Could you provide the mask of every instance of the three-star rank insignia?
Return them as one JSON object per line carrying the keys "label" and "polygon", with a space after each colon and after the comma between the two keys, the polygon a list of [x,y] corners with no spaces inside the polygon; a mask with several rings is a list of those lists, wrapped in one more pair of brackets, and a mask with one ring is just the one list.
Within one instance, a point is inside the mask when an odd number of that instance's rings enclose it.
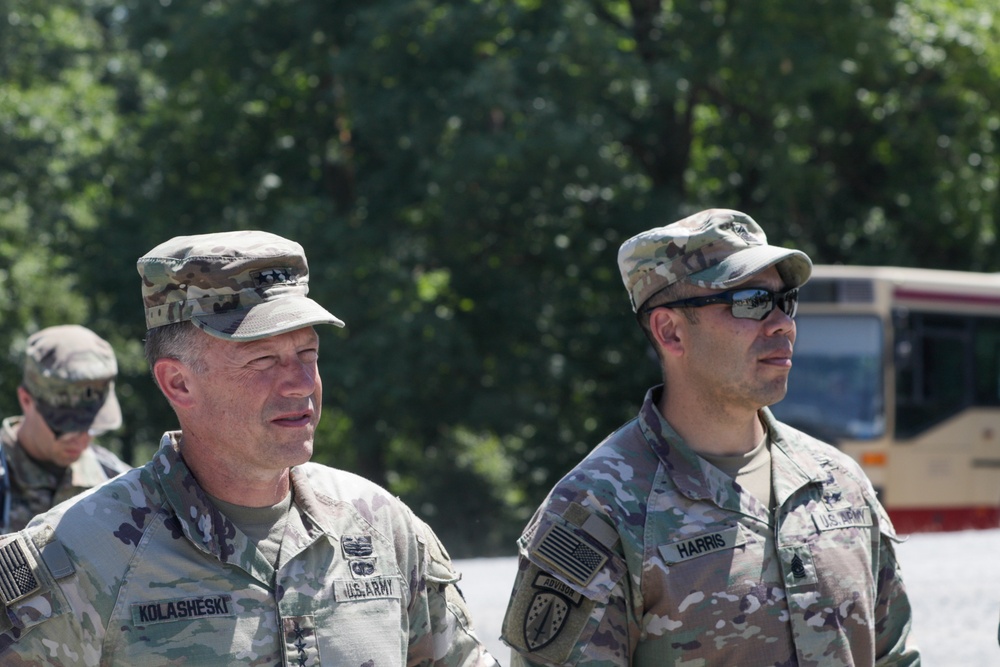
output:
{"label": "three-star rank insignia", "polygon": [[524,636],[527,647],[532,651],[537,651],[555,640],[565,625],[569,615],[569,605],[559,594],[547,592],[538,592],[534,596],[524,620]]}

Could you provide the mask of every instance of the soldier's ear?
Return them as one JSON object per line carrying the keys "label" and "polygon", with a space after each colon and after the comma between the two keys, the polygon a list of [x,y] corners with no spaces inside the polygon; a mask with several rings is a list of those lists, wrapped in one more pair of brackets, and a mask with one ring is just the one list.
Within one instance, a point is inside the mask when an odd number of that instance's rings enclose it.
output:
{"label": "soldier's ear", "polygon": [[33,399],[29,392],[22,386],[17,386],[17,395],[22,414],[27,413],[29,409],[33,404]]}
{"label": "soldier's ear", "polygon": [[677,356],[683,353],[683,336],[678,326],[682,325],[683,316],[678,309],[664,308],[656,308],[650,312],[649,321],[650,331],[662,353],[667,356]]}
{"label": "soldier's ear", "polygon": [[154,363],[152,371],[158,385],[162,392],[170,403],[176,407],[184,408],[192,405],[194,401],[189,375],[190,369],[179,360],[170,358],[161,358]]}

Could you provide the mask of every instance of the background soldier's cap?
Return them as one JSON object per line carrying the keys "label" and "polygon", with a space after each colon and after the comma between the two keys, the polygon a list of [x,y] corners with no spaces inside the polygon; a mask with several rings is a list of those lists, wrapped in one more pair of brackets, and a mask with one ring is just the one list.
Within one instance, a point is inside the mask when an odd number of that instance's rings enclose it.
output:
{"label": "background soldier's cap", "polygon": [[138,260],[137,267],[141,277],[147,329],[189,320],[207,333],[219,338],[236,341],[255,340],[322,323],[344,326],[342,321],[308,297],[308,267],[302,245],[267,232],[249,230],[176,237],[154,248]]}
{"label": "background soldier's cap", "polygon": [[689,284],[714,289],[727,289],[772,266],[776,266],[787,288],[798,287],[810,278],[813,262],[801,251],[768,245],[765,233],[751,217],[735,210],[708,209],[671,224],[643,232],[623,242],[618,254],[619,268],[634,311],[638,310],[652,295],[671,284],[682,281]]}
{"label": "background soldier's cap", "polygon": [[36,408],[51,429],[59,433],[85,431],[97,434],[118,428],[122,422],[121,410],[114,390],[114,380],[118,371],[115,354],[110,344],[85,327],[77,325],[62,325],[44,329],[28,337],[22,384],[35,401]]}

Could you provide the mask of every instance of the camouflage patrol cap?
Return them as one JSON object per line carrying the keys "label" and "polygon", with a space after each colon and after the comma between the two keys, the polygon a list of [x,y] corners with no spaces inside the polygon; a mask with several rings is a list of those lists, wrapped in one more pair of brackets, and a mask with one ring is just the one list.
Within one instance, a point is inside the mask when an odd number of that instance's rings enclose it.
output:
{"label": "camouflage patrol cap", "polygon": [[238,341],[255,340],[322,323],[344,326],[342,321],[308,297],[308,269],[303,247],[297,243],[267,232],[248,230],[176,237],[154,248],[138,260],[137,266],[141,279],[147,329],[190,320],[208,334],[227,340]]}
{"label": "camouflage patrol cap", "polygon": [[118,370],[115,354],[110,344],[85,327],[77,325],[61,325],[44,329],[28,337],[22,384],[34,400],[37,409],[49,427],[56,433],[90,431],[97,434],[118,428],[122,422],[121,410],[114,389],[114,381]]}
{"label": "camouflage patrol cap", "polygon": [[775,265],[787,288],[798,287],[810,278],[813,262],[801,251],[768,245],[765,233],[751,217],[738,211],[725,209],[710,209],[699,212],[672,224],[642,232],[623,243],[618,254],[619,268],[635,312],[653,295],[665,287],[678,282],[714,289],[728,289]]}

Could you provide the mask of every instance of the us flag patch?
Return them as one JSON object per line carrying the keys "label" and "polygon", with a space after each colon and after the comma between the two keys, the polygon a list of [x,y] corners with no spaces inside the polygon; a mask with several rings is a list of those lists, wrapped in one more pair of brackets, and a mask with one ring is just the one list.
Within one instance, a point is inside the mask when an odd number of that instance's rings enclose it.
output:
{"label": "us flag patch", "polygon": [[29,559],[21,542],[22,537],[18,537],[0,547],[0,597],[7,606],[37,591],[40,587],[32,567],[32,563]]}
{"label": "us flag patch", "polygon": [[536,555],[572,581],[586,587],[608,558],[560,524],[553,524],[540,541],[535,551]]}

